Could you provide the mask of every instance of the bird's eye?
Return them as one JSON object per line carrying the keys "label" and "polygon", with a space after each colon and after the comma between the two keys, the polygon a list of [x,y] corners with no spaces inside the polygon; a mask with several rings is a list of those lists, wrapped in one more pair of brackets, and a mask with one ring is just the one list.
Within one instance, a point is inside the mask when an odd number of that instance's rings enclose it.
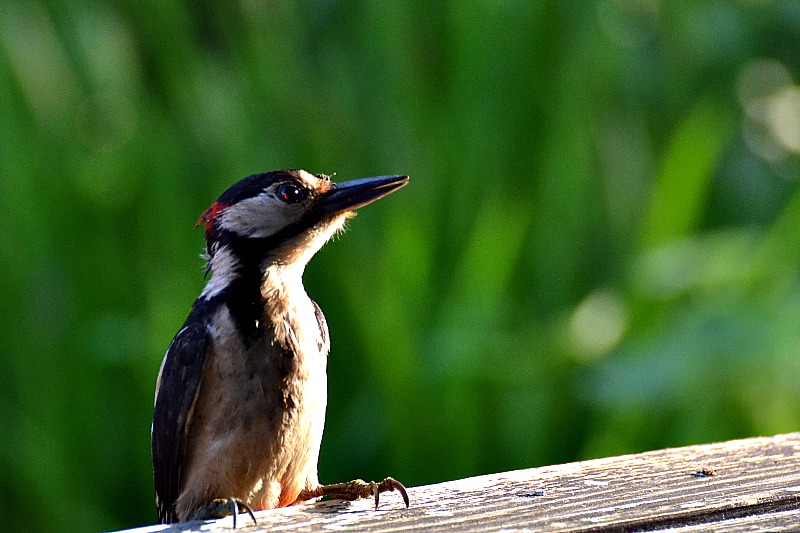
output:
{"label": "bird's eye", "polygon": [[288,203],[297,203],[307,199],[307,191],[299,186],[287,184],[280,187],[278,192],[281,199]]}

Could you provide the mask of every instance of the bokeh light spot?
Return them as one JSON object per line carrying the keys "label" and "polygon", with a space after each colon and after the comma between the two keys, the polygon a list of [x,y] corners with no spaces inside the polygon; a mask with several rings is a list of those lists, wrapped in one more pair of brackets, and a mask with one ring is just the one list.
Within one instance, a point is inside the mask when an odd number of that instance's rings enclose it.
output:
{"label": "bokeh light spot", "polygon": [[593,359],[605,355],[619,343],[627,327],[628,321],[628,309],[621,296],[615,291],[608,289],[601,289],[589,295],[582,303],[577,306],[570,319],[569,330],[571,340],[578,356],[585,359]]}

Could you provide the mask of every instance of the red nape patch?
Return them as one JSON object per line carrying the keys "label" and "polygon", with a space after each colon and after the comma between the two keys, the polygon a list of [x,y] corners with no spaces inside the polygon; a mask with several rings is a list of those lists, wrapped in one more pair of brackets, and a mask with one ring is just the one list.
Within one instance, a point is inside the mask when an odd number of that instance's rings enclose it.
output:
{"label": "red nape patch", "polygon": [[231,205],[217,201],[215,202],[201,214],[195,226],[195,230],[202,225],[205,227],[205,233],[207,237],[217,216],[225,209]]}

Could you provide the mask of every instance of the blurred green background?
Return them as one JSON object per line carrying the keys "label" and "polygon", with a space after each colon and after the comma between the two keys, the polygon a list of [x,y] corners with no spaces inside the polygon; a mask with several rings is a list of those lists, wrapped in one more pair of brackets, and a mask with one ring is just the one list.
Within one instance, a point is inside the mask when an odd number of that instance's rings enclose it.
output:
{"label": "blurred green background", "polygon": [[203,286],[201,232],[191,230],[198,216],[225,188],[248,173],[295,166],[345,179],[392,173],[410,174],[410,186],[360,213],[345,236],[328,245],[307,268],[306,288],[327,314],[332,337],[328,420],[319,474],[323,483],[391,475],[409,485],[665,447],[800,430],[800,3],[793,0],[397,1],[316,1],[164,2],[153,0],[3,0],[0,4],[0,406],[0,523],[12,530],[107,530],[155,522],[148,441],[154,382],[164,352]]}

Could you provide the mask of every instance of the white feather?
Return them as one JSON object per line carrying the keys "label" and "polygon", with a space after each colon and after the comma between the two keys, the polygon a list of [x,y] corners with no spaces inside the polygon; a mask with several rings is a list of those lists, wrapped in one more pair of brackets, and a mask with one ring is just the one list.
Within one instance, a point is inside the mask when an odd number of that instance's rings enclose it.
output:
{"label": "white feather", "polygon": [[220,226],[224,229],[242,236],[257,238],[263,238],[271,236],[287,226],[300,220],[304,212],[304,204],[288,204],[279,199],[269,190],[254,197],[245,199],[225,209],[220,217]]}
{"label": "white feather", "polygon": [[206,299],[210,299],[218,294],[227,287],[238,276],[237,271],[239,263],[235,255],[225,245],[213,253],[210,263],[211,278],[206,285],[201,293],[200,297]]}

